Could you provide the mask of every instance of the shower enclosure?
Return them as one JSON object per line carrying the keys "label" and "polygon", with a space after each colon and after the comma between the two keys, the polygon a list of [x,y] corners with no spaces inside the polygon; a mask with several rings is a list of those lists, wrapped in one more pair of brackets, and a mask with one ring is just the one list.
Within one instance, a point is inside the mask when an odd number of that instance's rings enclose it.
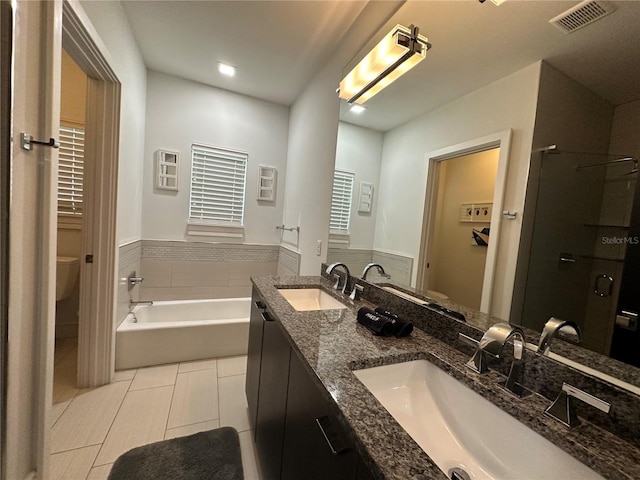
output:
{"label": "shower enclosure", "polygon": [[563,152],[553,147],[542,151],[539,172],[533,172],[532,177],[537,177],[537,195],[532,196],[535,208],[520,324],[539,331],[551,316],[576,322],[582,329],[582,346],[628,363],[640,366],[640,338],[636,313],[640,311],[640,202],[636,186],[639,161],[629,156]]}

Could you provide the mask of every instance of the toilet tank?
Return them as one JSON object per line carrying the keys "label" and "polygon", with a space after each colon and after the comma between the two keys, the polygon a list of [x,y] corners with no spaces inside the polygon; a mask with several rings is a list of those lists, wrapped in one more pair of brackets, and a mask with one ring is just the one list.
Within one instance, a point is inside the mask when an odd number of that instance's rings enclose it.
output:
{"label": "toilet tank", "polygon": [[66,256],[57,256],[56,283],[56,301],[62,300],[69,297],[73,291],[78,277],[79,269],[79,258]]}

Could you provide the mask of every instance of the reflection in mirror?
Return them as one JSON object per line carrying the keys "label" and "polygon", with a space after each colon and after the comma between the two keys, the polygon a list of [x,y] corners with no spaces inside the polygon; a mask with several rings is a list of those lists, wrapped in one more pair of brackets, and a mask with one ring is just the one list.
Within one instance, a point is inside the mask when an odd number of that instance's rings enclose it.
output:
{"label": "reflection in mirror", "polygon": [[437,163],[435,193],[435,214],[428,228],[432,232],[424,253],[427,259],[426,270],[422,275],[427,278],[427,295],[439,298],[449,299],[456,303],[476,310],[480,310],[491,223],[492,207],[499,156],[499,149],[493,149],[449,159]]}
{"label": "reflection in mirror", "polygon": [[[635,325],[639,307],[622,306],[624,279],[639,267],[632,267],[633,239],[640,235],[621,222],[611,220],[603,227],[604,215],[621,213],[619,208],[600,203],[603,190],[620,201],[634,197],[629,188],[636,180],[605,181],[600,187],[588,186],[583,196],[570,196],[573,179],[556,175],[556,182],[545,186],[536,183],[540,163],[530,155],[535,148],[555,143],[563,150],[640,155],[640,135],[636,127],[640,112],[637,90],[637,72],[621,61],[613,61],[618,54],[629,60],[632,50],[606,43],[610,37],[593,28],[583,30],[583,47],[571,48],[564,37],[545,37],[558,51],[537,56],[551,60],[536,64],[521,52],[511,58],[507,75],[491,84],[479,84],[460,97],[449,97],[436,104],[450,76],[462,63],[452,63],[453,44],[437,43],[429,59],[374,98],[360,116],[348,112],[346,104],[342,106],[336,154],[336,168],[354,173],[353,200],[348,234],[331,232],[327,262],[344,261],[356,276],[369,261],[382,264],[394,283],[406,290],[428,295],[427,289],[419,283],[421,237],[428,153],[506,129],[514,131],[510,150],[504,209],[508,212],[498,228],[490,229],[490,238],[499,238],[490,315],[538,330],[552,316],[570,320],[583,327],[585,350],[558,340],[551,350],[602,370],[640,378],[640,371],[590,352],[595,351],[638,366],[640,340]],[[542,9],[563,10],[556,2],[517,2],[510,7],[533,28],[534,15],[545,16],[539,28],[555,15],[542,14]],[[417,21],[430,9],[463,7],[456,2],[435,2],[418,10],[416,2],[408,2],[390,22]],[[632,2],[615,2],[620,11],[606,18],[619,23],[619,34],[629,38],[637,36],[637,27],[626,24],[636,10]],[[537,203],[530,201],[530,190],[536,191],[544,204],[547,187],[555,196],[546,201],[555,212],[551,227],[537,224]],[[360,182],[374,184],[371,212],[358,212]],[[534,236],[541,237],[542,250],[551,241],[562,247],[530,259],[529,252]],[[472,303],[455,297],[433,281],[427,287],[451,297],[441,302],[451,308]],[[479,329],[495,318],[460,307],[471,323],[478,320]],[[578,170],[581,176],[614,175],[613,167],[591,167]],[[567,275],[571,269],[585,273],[579,289]],[[603,156],[580,160],[581,164],[606,162],[621,156]],[[445,264],[456,279],[466,273],[448,260]],[[498,57],[485,61],[496,71],[506,65]],[[564,227],[577,221],[577,211],[587,212],[575,231]],[[424,26],[435,40],[438,26],[425,19]],[[545,281],[557,287],[548,295],[543,294]],[[511,37],[514,43],[525,38],[527,29]],[[617,244],[619,238],[628,239],[626,251]],[[598,45],[605,55],[594,55],[593,45]],[[607,257],[617,248],[624,257]],[[640,208],[625,211],[634,215],[640,215]],[[626,168],[632,170],[635,162],[627,161]],[[368,280],[376,282],[375,271]],[[421,113],[422,104],[430,106]]]}
{"label": "reflection in mirror", "polygon": [[581,346],[640,367],[637,315],[640,298],[636,291],[640,280],[636,260],[639,240],[637,219],[640,214],[634,210],[638,167],[636,160],[629,156],[620,156],[562,152],[552,149],[542,153],[534,224],[522,316],[518,323],[540,331],[546,318],[554,316],[577,323],[584,334]]}
{"label": "reflection in mirror", "polygon": [[[617,306],[623,272],[632,272],[633,268],[625,264],[624,252],[640,232],[632,234],[629,229],[636,174],[634,161],[615,162],[607,166],[588,166],[614,160],[622,160],[622,156],[564,154],[547,152],[539,170],[542,181],[537,185],[528,185],[538,191],[538,203],[527,200],[526,208],[533,209],[532,243],[539,244],[532,252],[533,258],[525,257],[528,273],[520,307],[516,294],[509,320],[538,331],[551,316],[576,322],[584,331],[583,347],[637,366],[636,316],[639,306]],[[378,200],[380,189],[396,189],[399,196],[403,194],[401,186],[389,185],[388,180],[379,178],[385,134],[380,132],[340,121],[336,154],[336,169],[350,173],[353,178],[348,224],[341,229],[331,229],[327,263],[342,261],[358,276],[369,262],[381,263],[392,279],[376,278],[375,270],[370,273],[369,281],[404,286],[415,285],[414,255],[389,249],[384,243],[376,240],[376,220],[380,221]],[[482,317],[469,315],[463,306],[478,310],[477,304],[463,298],[430,275],[441,268],[430,266],[428,289],[421,290],[427,297],[464,313],[471,319],[482,318],[480,328],[489,320]],[[461,283],[459,278],[467,278],[469,262],[455,266],[459,256],[441,263],[451,275],[453,286]],[[466,203],[483,202],[492,197],[488,194],[473,194],[466,188],[466,195],[457,199],[459,216],[461,206]],[[362,208],[361,188],[363,184],[371,185],[368,198],[369,209]],[[552,259],[541,257],[553,239],[557,244]],[[392,232],[383,232],[382,238],[407,235],[402,228]],[[567,275],[572,272],[583,272],[580,282]],[[570,229],[578,220],[577,212],[583,212],[577,231]],[[417,202],[404,205],[407,211],[420,207]],[[468,250],[481,251],[468,240]],[[612,136],[621,137],[614,125]],[[544,211],[552,212],[552,218],[545,218]],[[463,222],[457,221],[457,226],[466,227]],[[442,192],[450,192],[448,185]],[[444,241],[447,247],[453,242]],[[555,274],[546,267],[557,270]],[[395,225],[403,225],[396,219]]]}

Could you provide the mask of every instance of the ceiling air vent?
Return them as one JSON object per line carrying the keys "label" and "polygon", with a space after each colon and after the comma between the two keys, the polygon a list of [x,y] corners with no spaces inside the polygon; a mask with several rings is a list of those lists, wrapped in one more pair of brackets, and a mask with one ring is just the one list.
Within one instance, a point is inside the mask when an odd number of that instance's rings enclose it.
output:
{"label": "ceiling air vent", "polygon": [[613,12],[615,9],[611,4],[605,1],[586,0],[548,21],[565,34],[571,33],[596,21]]}

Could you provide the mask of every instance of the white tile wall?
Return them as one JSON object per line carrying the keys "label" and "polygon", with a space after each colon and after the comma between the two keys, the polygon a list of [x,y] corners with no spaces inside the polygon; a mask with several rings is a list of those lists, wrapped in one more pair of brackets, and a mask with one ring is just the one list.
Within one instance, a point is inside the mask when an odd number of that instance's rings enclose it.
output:
{"label": "white tile wall", "polygon": [[251,276],[276,275],[278,267],[279,246],[241,245],[188,242],[156,241],[143,240],[142,247],[141,274],[144,278],[140,294],[141,298],[155,300],[219,298],[229,298],[251,296]]}
{"label": "white tile wall", "polygon": [[129,312],[129,301],[131,297],[135,300],[139,299],[140,287],[136,285],[129,293],[125,279],[128,275],[134,271],[140,273],[141,267],[142,241],[136,241],[120,247],[119,252],[118,282],[117,291],[117,307],[115,320],[116,326],[119,325]]}
{"label": "white tile wall", "polygon": [[289,249],[281,246],[279,249],[278,263],[277,268],[277,274],[281,276],[292,275],[299,275],[300,259],[300,254]]}

